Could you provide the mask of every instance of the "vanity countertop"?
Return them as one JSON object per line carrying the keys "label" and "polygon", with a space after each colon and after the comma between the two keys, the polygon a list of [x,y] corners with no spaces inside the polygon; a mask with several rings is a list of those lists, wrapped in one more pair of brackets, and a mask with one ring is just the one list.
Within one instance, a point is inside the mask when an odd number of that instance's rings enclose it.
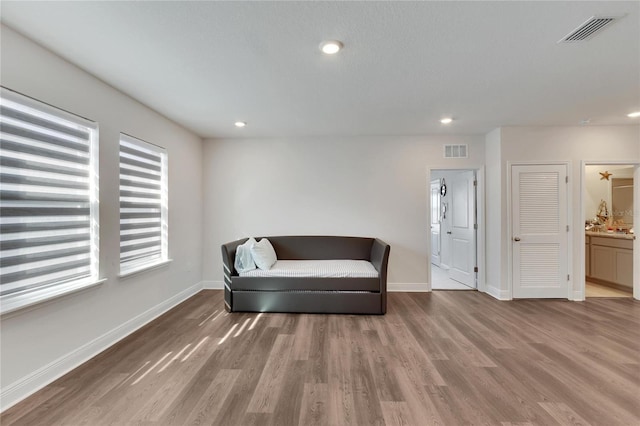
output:
{"label": "vanity countertop", "polygon": [[630,234],[611,232],[601,232],[585,231],[585,234],[589,236],[601,237],[610,238],[624,239],[631,240],[635,239],[635,234]]}

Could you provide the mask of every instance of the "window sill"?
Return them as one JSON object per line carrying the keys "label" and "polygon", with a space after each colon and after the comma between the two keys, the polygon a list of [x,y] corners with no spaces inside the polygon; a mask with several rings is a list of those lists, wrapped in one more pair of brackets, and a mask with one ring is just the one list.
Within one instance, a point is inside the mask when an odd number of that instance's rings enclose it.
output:
{"label": "window sill", "polygon": [[118,278],[126,278],[150,270],[156,269],[167,265],[172,262],[172,259],[167,259],[154,263],[150,264],[146,264],[133,268],[131,268],[121,272],[118,276]]}
{"label": "window sill", "polygon": [[6,296],[0,300],[0,315],[4,316],[6,314],[49,301],[97,286],[107,281],[107,278],[94,281],[85,281],[64,285],[54,286],[50,288],[35,291],[21,295],[11,296],[13,295]]}

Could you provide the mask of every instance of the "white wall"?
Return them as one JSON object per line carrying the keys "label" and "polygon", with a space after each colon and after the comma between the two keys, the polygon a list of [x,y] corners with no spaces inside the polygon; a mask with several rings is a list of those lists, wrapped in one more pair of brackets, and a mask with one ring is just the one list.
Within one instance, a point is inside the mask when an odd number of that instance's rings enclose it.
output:
{"label": "white wall", "polygon": [[[461,136],[432,135],[421,137],[378,137],[224,140],[206,140],[204,148],[204,236],[203,278],[211,286],[221,286],[222,272],[220,245],[242,237],[254,236],[310,234],[346,235],[379,237],[391,245],[389,276],[390,288],[427,289],[429,253],[429,223],[428,218],[429,192],[428,167],[443,168],[462,168],[482,165],[484,161],[484,138],[480,136]],[[465,159],[443,159],[444,143],[469,143],[469,157]]]}
{"label": "white wall", "polygon": [[[574,279],[581,276],[581,257],[584,234],[584,219],[581,215],[580,201],[581,197],[581,169],[583,161],[604,162],[608,161],[617,162],[640,162],[640,126],[631,125],[629,126],[592,126],[570,127],[507,127],[501,129],[501,149],[502,183],[504,188],[508,176],[507,163],[524,162],[568,161],[570,167],[569,184],[569,202],[571,210],[570,224],[572,228],[570,240],[573,248],[572,259],[570,266],[575,299],[582,298],[580,279]],[[511,244],[506,211],[502,217],[501,232],[501,244],[506,247]],[[508,281],[502,280],[501,290],[508,291]],[[503,254],[502,258],[503,265],[508,265],[508,260]],[[487,170],[492,167],[487,162]],[[503,198],[507,196],[505,188]]]}
{"label": "white wall", "polygon": [[[108,280],[99,286],[2,316],[1,376],[2,404],[5,408],[112,343],[120,337],[199,289],[201,278],[202,169],[201,164],[202,142],[200,138],[6,27],[1,26],[1,85],[98,122],[100,139],[100,276]],[[121,280],[117,278],[119,266],[118,138],[121,131],[165,147],[169,158],[169,255],[174,261],[166,266]]]}
{"label": "white wall", "polygon": [[611,211],[611,182],[608,180],[603,180],[601,175],[598,173],[605,171],[604,166],[588,165],[585,168],[585,197],[584,201],[585,209],[584,221],[592,220],[596,215],[599,205],[602,200],[606,201],[608,210]]}

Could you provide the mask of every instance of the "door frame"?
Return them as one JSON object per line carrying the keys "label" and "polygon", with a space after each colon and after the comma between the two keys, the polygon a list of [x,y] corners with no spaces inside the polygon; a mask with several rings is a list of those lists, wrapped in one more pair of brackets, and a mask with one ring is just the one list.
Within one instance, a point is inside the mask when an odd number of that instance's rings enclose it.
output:
{"label": "door frame", "polygon": [[506,204],[507,226],[507,234],[502,242],[507,247],[507,270],[508,300],[513,300],[513,248],[512,239],[513,235],[512,198],[512,177],[513,166],[523,165],[524,166],[547,165],[565,165],[567,174],[569,178],[567,185],[567,222],[570,226],[567,238],[567,272],[569,275],[569,279],[567,283],[567,299],[573,300],[573,285],[574,279],[572,271],[573,269],[573,240],[572,236],[575,228],[572,219],[573,215],[572,202],[573,194],[572,175],[573,177],[571,161],[517,161],[515,162],[507,161]]}
{"label": "door frame", "polygon": [[[447,165],[429,165],[426,170],[427,176],[426,175],[427,211],[427,224],[431,224],[431,206],[430,185],[432,178],[432,171],[438,170],[449,171],[460,171],[471,170],[475,171],[477,184],[476,189],[476,218],[478,226],[476,237],[476,260],[478,268],[477,279],[477,291],[487,293],[486,283],[485,236],[485,165],[474,165],[454,167]],[[427,291],[432,291],[431,244],[431,234],[429,228],[428,233],[427,255],[425,260],[427,263]]]}
{"label": "door frame", "polygon": [[[585,169],[587,165],[625,165],[634,166],[633,181],[634,179],[634,202],[633,206],[634,212],[634,230],[638,228],[637,223],[640,223],[640,161],[618,160],[596,160],[592,161],[584,160],[581,162],[580,179],[580,225],[579,229],[583,230],[584,226],[585,208],[584,203],[586,196],[586,176]],[[585,252],[585,231],[580,232],[581,256],[579,262],[579,278],[576,282],[576,287],[572,299],[576,301],[584,301],[586,298],[586,275]],[[633,299],[640,300],[640,268],[635,267],[633,273]],[[633,265],[640,265],[640,239],[637,234],[633,244]]]}

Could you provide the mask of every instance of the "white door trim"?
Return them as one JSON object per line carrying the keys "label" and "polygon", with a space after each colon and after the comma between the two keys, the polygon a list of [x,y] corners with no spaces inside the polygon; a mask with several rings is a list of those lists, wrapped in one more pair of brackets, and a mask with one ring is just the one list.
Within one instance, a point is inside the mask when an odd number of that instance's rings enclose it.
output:
{"label": "white door trim", "polygon": [[512,201],[511,197],[512,187],[512,172],[513,166],[523,165],[527,166],[536,165],[565,165],[569,179],[567,190],[567,202],[568,206],[567,213],[567,221],[570,225],[570,230],[567,243],[568,269],[570,276],[567,285],[568,290],[567,299],[573,300],[573,285],[574,279],[572,271],[573,259],[573,238],[570,237],[575,231],[575,227],[571,219],[573,215],[572,189],[573,185],[572,178],[573,174],[571,161],[516,161],[518,162],[507,161],[507,175],[506,190],[507,206],[506,210],[507,218],[507,234],[503,239],[502,244],[506,244],[507,252],[507,270],[508,300],[513,300],[513,246],[511,239],[513,232]]}
{"label": "white door trim", "polygon": [[[585,252],[585,237],[584,226],[585,208],[584,203],[586,195],[586,182],[585,167],[588,165],[630,165],[635,166],[634,173],[634,230],[637,230],[640,222],[640,161],[618,160],[584,160],[581,162],[580,179],[580,198],[579,202],[580,208],[581,227],[580,238],[581,256],[579,262],[579,278],[576,282],[576,287],[574,290],[572,299],[576,301],[584,301],[586,297],[585,290],[586,284],[585,279],[586,275]],[[633,273],[633,298],[640,301],[640,268],[635,267]],[[640,240],[636,231],[636,236],[633,246],[633,265],[640,265]],[[576,225],[576,232],[579,227]]]}
{"label": "white door trim", "polygon": [[[467,170],[474,170],[476,174],[477,185],[476,190],[476,204],[478,229],[476,236],[476,251],[477,265],[479,269],[477,276],[477,290],[486,294],[487,290],[485,281],[486,277],[485,235],[486,224],[485,217],[485,165],[472,165],[465,167],[452,167],[443,163],[442,165],[427,165],[427,171],[426,184],[427,200],[429,200],[427,207],[427,222],[431,223],[430,212],[430,186],[432,171],[437,170],[454,170],[458,171]],[[427,255],[425,260],[427,263],[428,284],[427,291],[432,291],[431,246],[427,243]]]}

